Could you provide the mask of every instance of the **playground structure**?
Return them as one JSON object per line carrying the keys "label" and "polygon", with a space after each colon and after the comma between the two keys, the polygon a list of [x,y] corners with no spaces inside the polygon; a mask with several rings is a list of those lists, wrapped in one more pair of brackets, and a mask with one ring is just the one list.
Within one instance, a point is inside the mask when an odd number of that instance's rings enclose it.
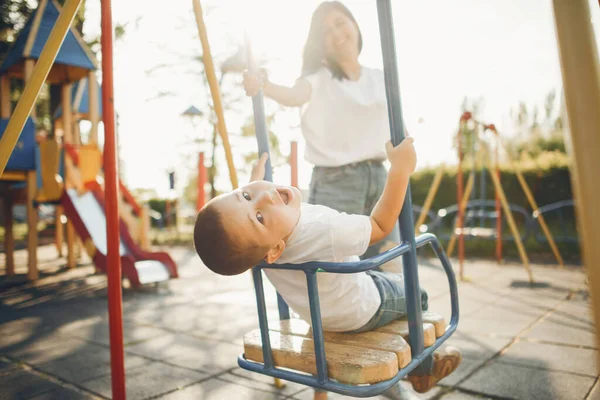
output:
{"label": "playground structure", "polygon": [[[431,226],[426,228],[430,232],[440,228],[442,218],[456,215],[446,251],[447,255],[451,257],[458,242],[459,277],[464,280],[465,237],[488,238],[496,240],[496,260],[502,263],[502,251],[503,241],[512,239],[516,245],[522,262],[529,276],[530,282],[534,281],[529,266],[529,260],[523,243],[538,224],[560,267],[564,267],[564,262],[544,217],[545,213],[551,212],[569,205],[560,203],[539,207],[517,163],[508,160],[509,164],[514,170],[522,190],[532,210],[531,213],[521,207],[509,204],[500,181],[499,158],[499,149],[506,151],[495,125],[483,123],[474,119],[470,112],[466,112],[461,115],[459,129],[457,135],[458,159],[457,182],[457,205],[439,210],[437,216],[431,217],[430,212],[431,205],[439,187],[444,171],[443,167],[438,169],[417,220],[415,232],[419,231],[428,216],[432,219]],[[465,158],[463,143],[464,134],[470,121],[472,125],[470,146],[471,166],[469,177],[464,185],[463,166]],[[495,200],[485,200],[485,171],[489,171],[495,193]],[[477,168],[480,169],[480,199],[473,199]],[[524,220],[525,234],[519,232],[514,215],[516,211]],[[503,215],[505,215],[511,234],[510,238],[503,234]],[[487,220],[495,221],[495,229],[484,225]],[[534,232],[536,240],[541,240],[538,233]],[[484,135],[488,132],[492,133],[491,138]],[[494,156],[490,155],[492,147]],[[493,207],[493,211],[486,211]]]}
{"label": "playground structure", "polygon": [[[594,151],[600,148],[600,137],[589,133],[600,131],[600,115],[596,112],[600,107],[600,74],[597,51],[590,20],[589,5],[587,1],[553,0],[569,123],[572,137],[575,164],[574,171],[574,180],[578,205],[578,219],[582,238],[584,262],[588,267],[593,296],[596,321],[600,321],[600,305],[597,295],[600,289],[600,277],[596,267],[600,261],[600,248],[593,246],[593,238],[600,236],[600,211],[594,207],[600,193],[594,184],[600,163]],[[114,128],[114,111],[112,101],[112,26],[110,0],[103,0],[102,5],[102,58],[104,82],[103,107],[107,114],[105,125],[106,131],[105,158],[107,233],[114,233],[108,235],[107,254],[109,268],[109,304],[113,399],[125,399],[120,279],[121,275],[121,260],[119,256],[119,240],[115,234],[118,230],[118,185]],[[6,128],[0,143],[0,174],[4,172],[43,82],[48,74],[79,4],[80,0],[67,0],[51,34],[27,83],[23,94]],[[301,382],[310,384],[316,382],[322,387],[341,390],[337,384],[328,380],[324,349],[318,323],[313,331],[317,350],[316,365],[317,380],[307,375],[302,375]],[[410,307],[409,312],[409,334],[413,359],[403,372],[424,360],[424,353],[420,353],[423,338],[414,331],[421,331],[421,314]],[[265,330],[261,329],[262,349],[265,364],[254,363],[264,371],[274,375],[278,373],[273,363]],[[380,257],[393,257],[405,252],[404,260],[413,263],[415,242],[396,250],[398,254],[391,254],[394,250]],[[418,275],[407,274],[408,287],[418,289]],[[397,82],[386,73],[387,88],[398,87]],[[401,126],[401,116],[392,117],[397,110],[391,108],[392,122]],[[313,274],[307,274],[309,285],[316,289],[316,280]],[[372,386],[354,395],[369,396],[368,390],[385,388]],[[404,227],[403,238],[411,237],[412,225]],[[311,308],[318,311],[318,301],[311,295]],[[389,1],[380,0],[377,5],[381,7],[389,6]],[[266,327],[266,318],[261,318],[261,328]],[[403,212],[404,218],[411,218],[412,213]],[[259,300],[259,307],[264,312],[264,299],[262,305]]]}
{"label": "playground structure", "polygon": [[[98,146],[98,126],[102,113],[99,106],[100,92],[95,75],[96,64],[95,59],[75,29],[69,29],[47,77],[46,83],[61,85],[61,105],[55,114],[54,134],[53,138],[41,138],[39,144],[35,143],[35,108],[27,119],[19,137],[19,144],[10,156],[6,169],[0,177],[3,189],[5,224],[5,244],[8,275],[14,275],[14,239],[12,233],[12,206],[17,200],[27,204],[28,218],[28,280],[38,279],[37,260],[37,205],[52,204],[56,206],[56,245],[60,256],[62,252],[62,215],[67,216],[67,267],[75,268],[78,252],[75,248],[78,237],[98,270],[106,272],[109,267],[106,258],[106,238],[103,232],[104,214],[104,191],[102,187],[102,154]],[[125,273],[133,286],[166,280],[177,276],[176,265],[167,254],[148,252],[148,209],[139,205],[125,186],[120,183],[121,249]],[[53,1],[43,0],[20,33],[14,44],[0,64],[2,104],[2,131],[6,136],[11,113],[9,78],[21,78],[28,82],[50,33],[50,27],[55,26],[61,8]],[[82,144],[79,123],[83,119],[89,120],[91,128],[87,143]]]}

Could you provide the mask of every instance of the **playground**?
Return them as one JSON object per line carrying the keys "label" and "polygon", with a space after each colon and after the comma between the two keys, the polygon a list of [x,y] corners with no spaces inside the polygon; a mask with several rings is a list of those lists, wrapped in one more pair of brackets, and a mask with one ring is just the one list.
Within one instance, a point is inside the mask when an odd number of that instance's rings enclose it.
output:
{"label": "playground", "polygon": [[[151,86],[146,114],[157,126],[139,144],[126,136],[132,120],[119,124],[119,97],[133,99],[115,78],[121,67],[113,59],[121,37],[140,28],[114,22],[112,0],[102,0],[91,8],[100,19],[97,39],[83,38],[82,0],[44,0],[17,10],[23,18],[8,29],[0,57],[0,399],[258,399],[323,400],[360,398],[389,399],[600,400],[600,334],[595,330],[600,313],[600,248],[593,243],[599,232],[597,173],[600,123],[600,64],[593,22],[599,12],[589,0],[551,2],[562,93],[547,95],[543,123],[536,106],[530,119],[525,102],[520,103],[514,133],[499,115],[481,110],[481,102],[464,99],[461,107],[441,116],[446,143],[425,137],[428,128],[413,110],[422,106],[411,84],[401,97],[399,56],[406,48],[389,0],[372,1],[372,16],[377,34],[382,70],[361,67],[357,60],[364,43],[359,24],[341,2],[321,3],[311,23],[302,63],[317,54],[318,67],[288,88],[271,82],[260,43],[269,32],[247,22],[233,56],[219,54],[215,16],[228,8],[193,0],[189,8],[202,78],[202,105],[183,107],[177,116],[187,124],[174,124],[174,116],[151,115],[154,100],[175,95]],[[366,308],[373,298],[354,296],[362,281],[380,306],[361,321],[332,321],[332,307],[340,313]],[[320,101],[333,93],[322,72],[343,89],[340,105],[352,98],[344,113]],[[359,181],[373,204],[359,216],[343,202],[359,201]],[[416,153],[429,159],[409,172],[412,127],[416,127]],[[178,66],[169,62],[147,68],[147,77],[166,69],[175,77]],[[321,258],[289,255],[300,242]],[[342,127],[348,132],[334,140],[312,137]],[[369,225],[366,240],[350,229],[359,219]],[[233,214],[248,207],[251,230]],[[313,211],[324,234],[309,235]],[[358,240],[368,253],[379,242],[376,255],[357,257]],[[346,180],[355,170],[368,171],[368,180]],[[130,166],[143,180],[143,184],[124,178]],[[365,116],[363,128],[374,136],[352,138]],[[390,145],[384,152],[375,135],[383,132]],[[457,356],[451,367],[442,350],[451,348]],[[227,198],[236,198],[235,208],[217,209]],[[320,34],[320,43],[322,55],[308,44]],[[137,146],[125,153],[121,146],[129,140]],[[290,119],[289,108],[298,106],[302,111]],[[376,152],[365,160],[357,149]],[[359,66],[356,80],[348,66]],[[285,224],[295,215],[291,231]]]}
{"label": "playground", "polygon": [[[597,349],[585,274],[577,268],[559,269],[532,264],[533,273],[539,278],[539,286],[530,290],[522,267],[517,263],[500,266],[490,261],[465,264],[474,282],[459,284],[461,315],[459,328],[449,341],[463,351],[464,361],[456,372],[427,394],[423,399],[596,399],[600,396],[596,363]],[[275,387],[273,380],[238,368],[237,358],[242,348],[241,336],[256,327],[257,315],[250,276],[223,277],[195,267],[195,251],[183,248],[170,248],[170,252],[179,267],[180,279],[170,281],[162,288],[123,292],[125,363],[128,398],[135,399],[312,399],[312,389],[288,381],[282,390]],[[2,286],[0,392],[4,398],[63,399],[111,398],[106,278],[90,275],[94,268],[90,264],[71,271],[61,270],[62,260],[55,260],[52,245],[40,250],[41,280],[37,285]],[[420,274],[431,294],[431,308],[448,318],[450,314],[448,289],[442,272],[431,259],[422,259]],[[276,316],[277,306],[273,288],[268,288],[267,306],[271,315]],[[25,251],[17,252],[17,260],[25,260]],[[353,398],[331,394],[332,400]]]}

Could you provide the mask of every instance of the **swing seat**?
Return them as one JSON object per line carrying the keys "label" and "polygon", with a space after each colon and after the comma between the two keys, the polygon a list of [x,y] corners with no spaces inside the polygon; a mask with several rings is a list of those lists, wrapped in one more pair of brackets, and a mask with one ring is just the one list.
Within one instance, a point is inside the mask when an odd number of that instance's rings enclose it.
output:
{"label": "swing seat", "polygon": [[[243,338],[244,352],[238,358],[238,365],[244,369],[328,391],[355,397],[371,397],[381,393],[406,376],[432,355],[435,350],[455,332],[458,322],[458,293],[455,276],[451,265],[435,235],[423,234],[415,239],[416,249],[429,244],[440,261],[448,279],[452,311],[449,324],[440,315],[430,311],[421,312],[422,327],[416,324],[414,316],[392,322],[373,331],[354,334],[322,331],[316,274],[321,271],[332,273],[356,273],[373,269],[411,250],[407,242],[367,260],[347,263],[316,262],[301,264],[261,264],[252,269],[257,301],[260,328],[247,333]],[[302,271],[306,274],[311,315],[311,326],[302,320],[285,318],[280,321],[268,321],[262,279],[262,268],[270,268]],[[423,350],[413,357],[414,352],[409,345],[409,330],[422,338]],[[412,301],[418,304],[419,296],[413,293]],[[412,300],[407,295],[407,304]],[[412,337],[418,343],[419,337]]]}
{"label": "swing seat", "polygon": [[[411,350],[407,342],[409,333],[407,318],[390,323],[374,331],[356,333],[324,332],[325,350],[328,369],[328,377],[342,383],[357,385],[362,384],[371,384],[388,380],[396,376],[399,370],[407,366],[411,360]],[[276,322],[270,326],[269,333],[275,366],[294,370],[314,375],[317,374],[313,335],[309,324],[299,319],[290,319]],[[444,318],[434,312],[423,312],[423,335],[425,348],[435,344],[436,339],[444,334],[447,326]],[[260,329],[255,329],[244,336],[244,355],[247,360],[263,363],[263,353]]]}

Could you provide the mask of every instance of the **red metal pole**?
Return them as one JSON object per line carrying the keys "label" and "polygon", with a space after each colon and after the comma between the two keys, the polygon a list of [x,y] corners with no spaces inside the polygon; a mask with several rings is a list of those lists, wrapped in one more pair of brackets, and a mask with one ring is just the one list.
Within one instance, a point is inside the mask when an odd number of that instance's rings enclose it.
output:
{"label": "red metal pole", "polygon": [[291,185],[294,187],[298,188],[298,151],[297,142],[292,140],[291,145],[290,155],[291,177]]}
{"label": "red metal pole", "polygon": [[101,0],[101,38],[102,60],[102,94],[103,118],[105,135],[104,156],[107,238],[107,259],[108,297],[112,390],[112,398],[116,400],[126,400],[124,358],[121,279],[122,275],[119,248],[120,237],[119,230],[118,187],[118,167],[116,153],[115,114],[114,108],[113,85],[113,28],[112,23],[111,0]]}
{"label": "red metal pole", "polygon": [[205,189],[204,189],[206,181],[206,170],[204,161],[204,153],[200,151],[199,156],[198,166],[197,191],[197,203],[196,207],[198,212],[204,205],[205,203]]}

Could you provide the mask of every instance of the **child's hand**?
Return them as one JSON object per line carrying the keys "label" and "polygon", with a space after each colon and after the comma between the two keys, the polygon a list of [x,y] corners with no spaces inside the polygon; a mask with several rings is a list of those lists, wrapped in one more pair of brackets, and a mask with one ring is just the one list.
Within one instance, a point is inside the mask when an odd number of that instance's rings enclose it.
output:
{"label": "child's hand", "polygon": [[263,68],[257,73],[250,72],[248,71],[244,71],[243,76],[243,85],[247,95],[248,96],[252,97],[258,94],[259,92],[268,81],[268,77],[266,72]]}
{"label": "child's hand", "polygon": [[259,159],[253,166],[251,173],[250,182],[256,181],[263,180],[265,175],[265,165],[268,158],[268,153],[263,153]]}
{"label": "child's hand", "polygon": [[401,144],[395,147],[393,145],[390,140],[386,144],[386,151],[388,159],[391,163],[391,167],[390,171],[396,171],[409,176],[414,170],[416,166],[416,152],[413,145],[414,139],[411,137],[406,137]]}

